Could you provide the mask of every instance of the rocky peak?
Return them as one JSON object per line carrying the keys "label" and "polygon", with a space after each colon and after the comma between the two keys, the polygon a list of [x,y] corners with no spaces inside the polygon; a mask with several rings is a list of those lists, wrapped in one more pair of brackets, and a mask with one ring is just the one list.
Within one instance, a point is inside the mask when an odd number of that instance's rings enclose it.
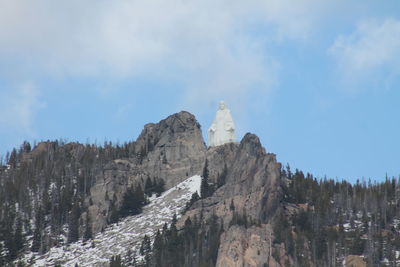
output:
{"label": "rocky peak", "polygon": [[145,159],[142,160],[140,165],[145,172],[152,176],[164,179],[168,188],[173,186],[182,181],[183,179],[196,174],[200,174],[202,165],[205,158],[206,146],[202,137],[201,128],[194,115],[185,111],[181,111],[170,116],[158,123],[147,124],[136,142],[136,147],[145,153]]}
{"label": "rocky peak", "polygon": [[246,133],[240,143],[240,149],[249,153],[250,154],[260,156],[267,154],[266,153],[264,146],[263,148],[260,141],[258,137],[254,134],[250,133]]}
{"label": "rocky peak", "polygon": [[202,135],[200,125],[192,114],[185,111],[181,111],[166,118],[157,123],[151,123],[146,125],[134,144],[134,149],[137,155],[135,158],[119,159],[110,162],[104,170],[98,175],[96,184],[91,189],[91,197],[86,202],[92,203],[89,209],[93,223],[93,232],[97,232],[104,228],[110,215],[111,200],[114,206],[118,207],[121,203],[124,194],[129,186],[133,184],[140,184],[143,186],[147,178],[164,180],[166,189],[173,187],[187,178],[201,173],[205,159],[206,151],[206,147]]}
{"label": "rocky peak", "polygon": [[201,143],[204,143],[203,139],[201,135],[201,127],[195,118],[191,113],[185,111],[181,111],[170,116],[163,120],[158,123],[152,123],[146,124],[142,132],[138,138],[137,143],[146,147],[148,151],[152,151],[156,146],[161,146],[165,145],[173,140],[182,139],[190,140],[195,138],[194,142],[197,142],[199,137],[201,137]]}

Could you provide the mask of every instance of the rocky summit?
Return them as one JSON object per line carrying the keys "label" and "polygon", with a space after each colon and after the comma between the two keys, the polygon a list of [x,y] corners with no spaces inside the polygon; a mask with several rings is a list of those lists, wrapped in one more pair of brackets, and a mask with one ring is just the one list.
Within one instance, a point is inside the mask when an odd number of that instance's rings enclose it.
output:
{"label": "rocky summit", "polygon": [[112,197],[116,206],[120,205],[124,194],[129,186],[139,183],[144,186],[146,179],[162,179],[165,183],[166,189],[173,187],[187,178],[201,173],[205,155],[206,147],[202,137],[200,125],[192,114],[185,112],[181,112],[170,116],[156,124],[147,124],[138,138],[133,145],[136,152],[134,157],[112,160],[96,175],[96,183],[90,188],[90,194],[86,199],[86,203],[93,223],[92,230],[96,233],[105,228],[109,219],[111,214],[109,212],[111,203],[105,196]]}
{"label": "rocky summit", "polygon": [[[261,144],[258,137],[253,134],[246,134],[240,143],[231,143],[207,149],[202,137],[200,126],[192,114],[186,112],[179,112],[156,124],[147,124],[135,144],[141,154],[139,158],[133,159],[117,159],[110,163],[97,179],[97,183],[92,187],[90,196],[92,205],[88,207],[93,221],[93,231],[97,232],[106,227],[109,205],[104,196],[107,194],[116,196],[117,203],[121,201],[124,192],[129,185],[138,182],[143,184],[147,177],[155,177],[162,178],[166,183],[167,188],[174,186],[188,177],[195,175],[202,175],[206,166],[209,178],[209,184],[214,187],[213,193],[194,203],[185,214],[177,223],[178,227],[183,227],[186,219],[195,217],[200,218],[206,223],[213,214],[222,220],[225,231],[221,236],[221,244],[219,248],[218,258],[216,262],[217,266],[241,266],[249,261],[257,266],[267,262],[270,251],[271,228],[270,221],[278,206],[282,194],[280,184],[280,171],[281,165],[277,162],[274,154],[267,153]],[[251,227],[237,225],[229,227],[233,219],[241,216],[246,217]],[[236,245],[245,243],[250,244],[245,247]]]}

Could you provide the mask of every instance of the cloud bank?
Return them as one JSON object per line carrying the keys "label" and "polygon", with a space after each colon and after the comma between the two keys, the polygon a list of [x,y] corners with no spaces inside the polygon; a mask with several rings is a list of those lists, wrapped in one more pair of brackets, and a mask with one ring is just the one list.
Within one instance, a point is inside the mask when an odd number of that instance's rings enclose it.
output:
{"label": "cloud bank", "polygon": [[228,91],[239,95],[252,90],[256,87],[267,90],[274,82],[278,65],[268,51],[268,43],[284,39],[303,40],[311,33],[315,21],[326,6],[314,0],[302,0],[294,2],[286,0],[258,0],[251,2],[218,0],[188,1],[175,0],[169,1],[156,0],[142,1],[79,1],[75,0],[59,2],[48,0],[31,1],[27,0],[1,1],[0,2],[0,57],[4,64],[12,60],[15,70],[29,76],[33,76],[38,73],[59,77],[107,77],[111,79],[123,79],[146,75],[177,80],[186,83],[188,98],[197,97],[197,94],[213,98],[223,95]]}

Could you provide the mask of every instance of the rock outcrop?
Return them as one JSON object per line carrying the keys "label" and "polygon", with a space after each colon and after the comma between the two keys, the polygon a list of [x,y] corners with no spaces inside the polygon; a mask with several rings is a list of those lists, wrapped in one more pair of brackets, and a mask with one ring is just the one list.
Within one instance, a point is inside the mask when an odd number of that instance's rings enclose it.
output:
{"label": "rock outcrop", "polygon": [[[277,162],[274,154],[267,153],[261,145],[258,137],[248,132],[239,144],[232,143],[208,149],[207,154],[208,167],[210,179],[215,186],[222,181],[217,181],[225,171],[224,184],[217,189],[211,197],[196,202],[180,221],[181,226],[188,216],[201,216],[206,220],[215,213],[223,222],[225,231],[221,236],[219,251],[216,266],[263,266],[263,264],[270,264],[269,266],[279,266],[273,257],[270,257],[272,249],[283,249],[277,246],[271,249],[273,235],[271,221],[278,207],[282,196],[280,172],[281,164]],[[242,225],[244,220],[246,225]]]}
{"label": "rock outcrop", "polygon": [[[110,217],[110,208],[112,204],[118,207],[121,203],[124,194],[129,186],[138,183],[143,185],[147,178],[154,179],[163,179],[166,185],[166,189],[170,188],[189,177],[201,173],[205,157],[206,147],[202,135],[200,125],[192,114],[183,111],[172,115],[156,124],[152,123],[145,126],[142,132],[134,144],[136,154],[135,158],[120,159],[110,162],[102,172],[98,174],[95,185],[90,189],[90,197],[87,198],[88,209],[92,220],[92,229],[95,234],[100,231],[107,225],[107,221]],[[86,218],[84,213],[81,218]]]}

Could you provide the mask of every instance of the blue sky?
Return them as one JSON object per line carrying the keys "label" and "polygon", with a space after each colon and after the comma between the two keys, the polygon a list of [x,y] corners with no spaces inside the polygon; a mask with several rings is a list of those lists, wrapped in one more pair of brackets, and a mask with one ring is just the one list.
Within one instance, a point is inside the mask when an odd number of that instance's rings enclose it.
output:
{"label": "blue sky", "polygon": [[225,1],[221,0],[183,1],[179,0],[117,1],[61,1],[0,0],[0,154],[19,146],[23,140],[34,141],[61,138],[71,141],[102,143],[106,140],[123,142],[136,139],[144,124],[158,121],[175,112],[186,110],[195,114],[202,126],[205,138],[220,100],[226,100],[236,121],[239,140],[247,132],[257,133],[268,152],[276,153],[278,161],[317,175],[353,181],[365,179],[383,180],[386,174],[398,177],[400,173],[400,14],[400,4],[397,0],[385,1],[303,0],[293,1],[283,0]]}

